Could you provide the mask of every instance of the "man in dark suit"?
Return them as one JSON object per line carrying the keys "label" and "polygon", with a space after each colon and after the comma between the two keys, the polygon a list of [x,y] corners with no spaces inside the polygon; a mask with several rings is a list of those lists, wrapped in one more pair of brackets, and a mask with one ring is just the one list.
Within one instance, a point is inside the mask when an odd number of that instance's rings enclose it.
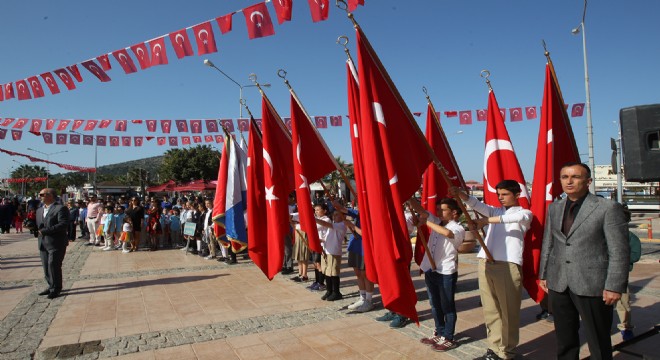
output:
{"label": "man in dark suit", "polygon": [[550,306],[553,310],[558,359],[578,360],[580,345],[578,330],[582,319],[592,359],[612,359],[610,331],[613,318],[613,307],[627,288],[630,253],[627,224],[622,205],[589,193],[589,185],[592,181],[589,167],[580,163],[568,163],[563,166],[560,172],[561,186],[567,197],[549,205],[545,227],[540,265],[539,284],[549,295]]}
{"label": "man in dark suit", "polygon": [[42,200],[43,206],[36,210],[36,220],[38,232],[38,244],[45,277],[48,284],[49,288],[39,293],[39,295],[47,295],[49,299],[53,299],[59,296],[62,288],[62,265],[68,244],[67,231],[69,223],[69,211],[67,207],[56,203],[56,191],[51,188],[46,188],[40,191],[39,195]]}

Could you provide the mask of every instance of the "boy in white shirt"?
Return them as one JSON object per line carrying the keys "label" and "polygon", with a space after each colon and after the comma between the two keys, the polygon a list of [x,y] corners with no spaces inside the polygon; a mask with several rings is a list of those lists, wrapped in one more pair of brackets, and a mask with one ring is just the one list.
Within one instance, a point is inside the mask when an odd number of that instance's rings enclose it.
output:
{"label": "boy in white shirt", "polygon": [[[426,216],[426,226],[431,230],[428,242],[428,252],[424,257],[420,265],[420,269],[424,274],[428,294],[435,325],[432,337],[420,339],[422,343],[431,346],[433,350],[443,352],[454,348],[458,345],[454,340],[454,334],[457,316],[454,298],[456,290],[457,276],[458,248],[463,241],[465,235],[465,231],[458,221],[462,212],[456,200],[448,198],[442,198],[437,205],[437,216],[425,210],[415,198],[409,201],[413,209],[422,214],[419,219],[423,221]],[[432,268],[429,256],[433,258],[436,268]]]}
{"label": "boy in white shirt", "polygon": [[317,218],[316,223],[328,229],[320,240],[323,246],[324,250],[321,261],[321,268],[326,280],[326,293],[320,298],[323,300],[332,301],[341,300],[343,296],[340,291],[340,269],[342,253],[342,245],[347,232],[343,214],[337,210],[333,214],[333,224]]}

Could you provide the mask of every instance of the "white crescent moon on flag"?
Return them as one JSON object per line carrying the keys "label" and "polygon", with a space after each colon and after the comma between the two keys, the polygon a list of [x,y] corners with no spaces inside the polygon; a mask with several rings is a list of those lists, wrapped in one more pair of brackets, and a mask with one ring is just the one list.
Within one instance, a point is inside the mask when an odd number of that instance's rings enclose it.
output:
{"label": "white crescent moon on flag", "polygon": [[462,116],[462,117],[464,120],[468,120],[469,119],[469,115],[466,113],[465,112]]}
{"label": "white crescent moon on flag", "polygon": [[17,88],[18,88],[20,92],[24,92],[24,87],[26,87],[22,84],[24,83],[19,83],[21,84],[18,84]]}
{"label": "white crescent moon on flag", "polygon": [[120,54],[118,55],[119,59],[123,61],[123,63],[127,64],[127,56],[122,53],[118,53]]}
{"label": "white crescent moon on flag", "polygon": [[353,124],[353,134],[354,138],[358,138],[359,137],[358,134],[358,128],[357,124]]}
{"label": "white crescent moon on flag", "polygon": [[68,82],[68,75],[64,73],[59,73],[58,75],[65,84],[69,83]]}
{"label": "white crescent moon on flag", "polygon": [[[182,48],[184,46],[185,40],[182,34],[178,33],[180,34],[176,34],[175,38],[175,42],[181,45]],[[179,40],[179,39],[181,39],[180,43]]]}
{"label": "white crescent moon on flag", "polygon": [[373,101],[372,106],[374,113],[375,118],[376,116],[376,121],[384,125],[385,126],[387,126],[385,118],[383,113],[381,104],[374,102]]}
{"label": "white crescent moon on flag", "polygon": [[50,86],[54,86],[52,85],[54,84],[52,79],[49,77],[45,79],[46,83]]}
{"label": "white crescent moon on flag", "polygon": [[39,89],[39,87],[40,87],[38,82],[34,80],[31,83],[31,84],[35,89]]}
{"label": "white crescent moon on flag", "polygon": [[[198,31],[197,35],[200,40],[206,40],[204,39],[209,37],[208,36],[208,31],[204,29],[200,29],[202,30]],[[201,34],[203,33],[207,36],[204,37],[206,38],[202,38]]]}
{"label": "white crescent moon on flag", "polygon": [[298,161],[298,163],[302,165],[300,158],[301,150],[301,145],[300,138],[298,135],[298,140],[296,152],[296,156]]}
{"label": "white crescent moon on flag", "polygon": [[[161,50],[161,45],[159,44],[155,44],[153,47],[153,52],[154,52],[156,56],[160,56]],[[158,51],[156,51],[156,48],[158,48]]]}
{"label": "white crescent moon on flag", "polygon": [[[261,21],[262,21],[264,16],[263,15],[262,13],[258,11],[255,11],[251,13],[250,18],[251,21],[259,26],[261,25]],[[259,22],[255,22],[254,20],[254,16],[257,15],[262,18],[261,19]]]}
{"label": "white crescent moon on flag", "polygon": [[520,112],[520,111],[516,109],[517,110],[513,110],[513,115],[518,116],[518,115]]}
{"label": "white crescent moon on flag", "polygon": [[487,164],[490,156],[497,151],[509,151],[513,152],[513,147],[510,141],[499,139],[493,139],[488,141],[485,147],[484,164],[484,176],[487,182],[487,187],[489,192],[496,193],[496,189],[492,188],[491,182],[488,176]]}
{"label": "white crescent moon on flag", "polygon": [[141,48],[137,48],[136,52],[140,58],[144,58],[144,50]]}
{"label": "white crescent moon on flag", "polygon": [[273,173],[273,168],[271,156],[269,154],[266,150],[267,149],[263,149],[263,155],[264,159],[268,164],[270,168],[270,175],[272,179]]}
{"label": "white crescent moon on flag", "polygon": [[483,110],[479,110],[478,113],[479,116],[482,117],[483,117],[484,114],[485,116],[485,111]]}

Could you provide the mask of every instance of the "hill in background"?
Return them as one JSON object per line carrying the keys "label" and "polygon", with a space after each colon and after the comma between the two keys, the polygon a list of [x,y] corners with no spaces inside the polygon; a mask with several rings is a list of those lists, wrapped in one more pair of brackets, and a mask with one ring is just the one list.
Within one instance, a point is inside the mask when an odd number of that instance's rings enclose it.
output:
{"label": "hill in background", "polygon": [[126,175],[131,170],[141,168],[155,176],[162,164],[164,156],[156,156],[147,158],[129,161],[113,164],[98,167],[98,175],[104,175],[117,176]]}

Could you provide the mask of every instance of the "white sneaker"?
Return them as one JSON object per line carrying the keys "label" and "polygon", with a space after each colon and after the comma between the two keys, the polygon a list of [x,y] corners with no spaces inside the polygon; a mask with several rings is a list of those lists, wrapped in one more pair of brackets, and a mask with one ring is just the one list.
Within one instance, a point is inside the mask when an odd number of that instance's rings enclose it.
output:
{"label": "white sneaker", "polygon": [[209,255],[203,258],[206,260],[212,260],[216,257],[215,256]]}
{"label": "white sneaker", "polygon": [[364,301],[359,307],[355,309],[358,312],[363,313],[368,312],[374,309],[374,305],[368,300],[364,300]]}
{"label": "white sneaker", "polygon": [[122,253],[130,253],[130,250],[126,249],[127,250],[122,250]]}
{"label": "white sneaker", "polygon": [[109,247],[103,247],[102,250],[105,251],[109,251],[114,250],[113,248],[108,246]]}
{"label": "white sneaker", "polygon": [[361,298],[354,303],[348,306],[348,310],[355,310],[361,306],[364,302],[365,300]]}

